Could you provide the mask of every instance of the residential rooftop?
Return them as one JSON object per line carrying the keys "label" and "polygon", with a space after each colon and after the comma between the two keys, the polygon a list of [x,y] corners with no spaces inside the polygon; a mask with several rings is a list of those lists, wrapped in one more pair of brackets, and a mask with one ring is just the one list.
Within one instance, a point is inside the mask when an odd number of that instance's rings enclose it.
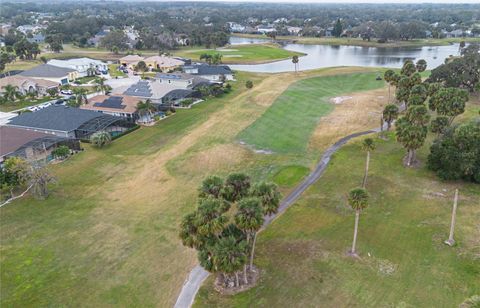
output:
{"label": "residential rooftop", "polygon": [[53,65],[47,64],[44,64],[37,66],[29,70],[21,72],[19,75],[24,76],[30,77],[34,77],[57,78],[63,77],[75,71],[74,69],[68,68],[58,67]]}

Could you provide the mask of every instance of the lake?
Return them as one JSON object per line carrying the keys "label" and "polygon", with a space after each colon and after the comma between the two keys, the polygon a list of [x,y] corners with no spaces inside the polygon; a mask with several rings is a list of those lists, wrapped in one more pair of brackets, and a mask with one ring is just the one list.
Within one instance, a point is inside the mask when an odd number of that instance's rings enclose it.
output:
{"label": "lake", "polygon": [[[342,66],[358,66],[377,67],[400,68],[403,64],[405,60],[412,60],[425,59],[428,65],[428,69],[432,69],[444,63],[444,59],[451,55],[459,55],[459,44],[440,46],[408,47],[387,48],[377,47],[343,46],[321,45],[291,44],[287,44],[282,48],[289,50],[308,54],[299,58],[299,70],[307,70],[327,67]],[[294,66],[290,59],[286,60],[269,63],[249,65],[230,65],[231,69],[252,72],[277,73],[281,72],[294,71]],[[234,45],[268,42],[268,39],[252,38],[230,37],[230,43]]]}

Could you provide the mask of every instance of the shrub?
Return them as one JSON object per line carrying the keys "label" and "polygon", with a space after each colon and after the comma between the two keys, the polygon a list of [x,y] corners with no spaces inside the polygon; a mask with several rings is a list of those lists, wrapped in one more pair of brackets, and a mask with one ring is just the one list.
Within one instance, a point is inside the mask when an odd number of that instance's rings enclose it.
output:
{"label": "shrub", "polygon": [[193,104],[194,100],[193,102],[193,99],[189,98],[181,101],[181,105],[184,107],[187,107]]}
{"label": "shrub", "polygon": [[428,157],[428,168],[436,172],[439,177],[445,180],[454,180],[463,179],[469,181],[480,183],[480,121],[460,125],[447,129],[443,135],[436,139],[430,149],[430,153]]}
{"label": "shrub", "polygon": [[61,145],[52,151],[52,154],[55,158],[62,159],[66,158],[70,153],[70,149],[66,146],[65,145]]}
{"label": "shrub", "polygon": [[253,88],[253,82],[251,80],[247,80],[245,84],[246,88],[249,89]]}
{"label": "shrub", "polygon": [[95,133],[90,136],[90,142],[95,146],[100,148],[111,143],[112,137],[111,139],[111,135],[108,132],[104,131],[100,131]]}

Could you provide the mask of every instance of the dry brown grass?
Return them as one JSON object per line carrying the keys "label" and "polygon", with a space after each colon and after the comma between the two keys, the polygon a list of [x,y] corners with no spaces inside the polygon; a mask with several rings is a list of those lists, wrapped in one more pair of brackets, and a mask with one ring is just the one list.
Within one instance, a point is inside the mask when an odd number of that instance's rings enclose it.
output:
{"label": "dry brown grass", "polygon": [[313,134],[309,147],[313,149],[324,149],[342,137],[353,133],[375,128],[380,126],[380,121],[381,113],[388,100],[388,90],[386,88],[365,92],[347,94],[343,95],[353,97],[335,105],[335,109],[328,115],[322,118],[319,124]]}

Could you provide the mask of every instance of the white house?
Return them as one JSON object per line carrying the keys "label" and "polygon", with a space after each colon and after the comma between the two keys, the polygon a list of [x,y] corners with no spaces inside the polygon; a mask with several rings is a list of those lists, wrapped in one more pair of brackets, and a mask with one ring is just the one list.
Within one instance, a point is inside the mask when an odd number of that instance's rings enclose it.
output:
{"label": "white house", "polygon": [[276,29],[272,27],[261,25],[256,27],[257,31],[258,32],[264,34],[274,32],[276,31]]}
{"label": "white house", "polygon": [[78,77],[84,77],[89,75],[89,70],[92,69],[96,72],[103,73],[108,72],[108,65],[104,62],[98,60],[87,58],[74,58],[76,59],[62,60],[55,59],[48,61],[48,65],[52,65],[57,67],[66,68],[72,69],[78,72]]}
{"label": "white house", "polygon": [[228,22],[229,28],[231,32],[238,33],[245,32],[246,27],[240,24],[233,22]]}
{"label": "white house", "polygon": [[301,27],[297,27],[289,26],[288,25],[287,30],[290,33],[288,34],[297,35],[303,30]]}

